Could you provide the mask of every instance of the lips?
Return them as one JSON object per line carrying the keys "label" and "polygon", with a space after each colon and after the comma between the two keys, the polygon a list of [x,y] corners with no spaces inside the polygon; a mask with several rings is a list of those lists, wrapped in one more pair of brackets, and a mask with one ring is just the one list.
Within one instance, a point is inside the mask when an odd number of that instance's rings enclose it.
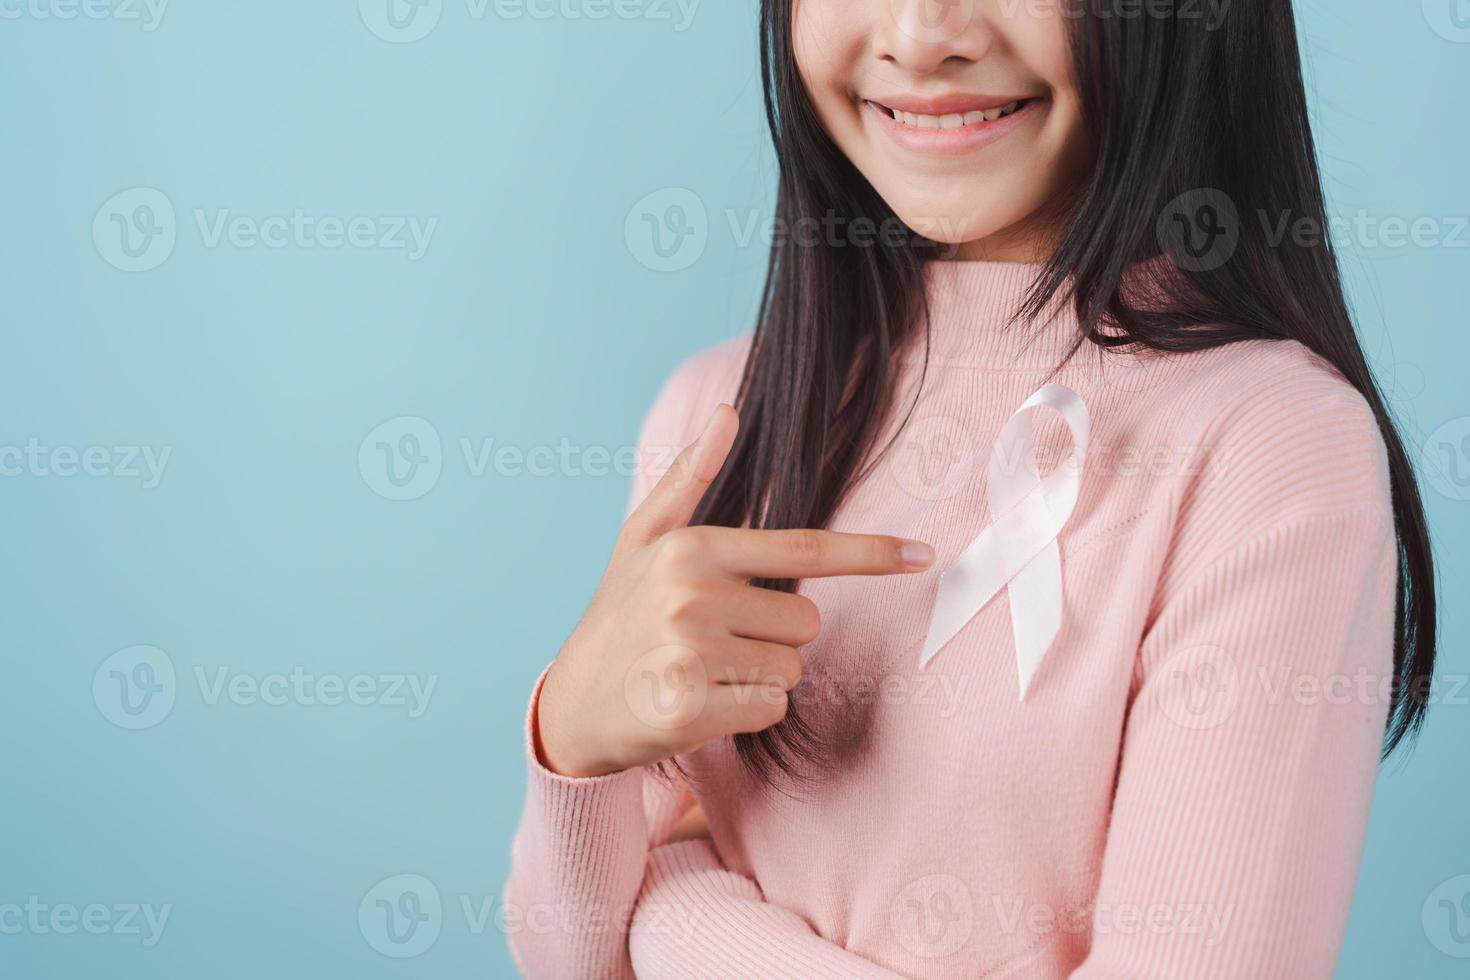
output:
{"label": "lips", "polygon": [[991,122],[1015,112],[1030,100],[1021,99],[984,108],[955,109],[951,111],[940,113],[906,111],[897,107],[878,102],[869,102],[901,124],[916,129],[942,129],[949,130]]}
{"label": "lips", "polygon": [[993,144],[1037,116],[1038,108],[1044,104],[1044,99],[1032,97],[951,96],[937,99],[891,98],[863,100],[864,113],[901,148],[916,153],[945,156],[955,156],[971,153]]}

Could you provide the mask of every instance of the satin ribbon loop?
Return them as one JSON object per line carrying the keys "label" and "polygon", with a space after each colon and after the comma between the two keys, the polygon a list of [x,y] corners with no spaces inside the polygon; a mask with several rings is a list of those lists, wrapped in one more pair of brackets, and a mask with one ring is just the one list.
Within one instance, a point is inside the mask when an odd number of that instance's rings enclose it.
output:
{"label": "satin ribbon loop", "polygon": [[[1007,590],[1015,639],[1020,698],[1024,701],[1035,672],[1060,629],[1063,604],[1063,582],[1057,538],[1069,520],[1077,502],[1090,431],[1090,417],[1080,394],[1062,384],[1050,383],[1035,391],[1006,422],[995,440],[987,467],[987,492],[992,520],[941,576],[938,593],[919,661],[920,670],[1002,589]],[[1038,475],[1035,457],[1034,426],[1036,411],[1045,408],[1059,412],[1070,430],[1073,443],[1071,455],[1043,478]]]}

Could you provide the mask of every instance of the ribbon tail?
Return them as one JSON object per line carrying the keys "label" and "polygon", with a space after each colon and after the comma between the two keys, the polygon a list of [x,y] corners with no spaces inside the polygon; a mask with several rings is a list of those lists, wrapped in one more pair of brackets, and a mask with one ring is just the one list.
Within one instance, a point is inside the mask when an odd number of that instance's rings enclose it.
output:
{"label": "ribbon tail", "polygon": [[1009,572],[999,552],[999,532],[993,525],[978,537],[955,564],[942,575],[925,640],[918,661],[919,670],[924,669],[942,647],[960,631],[1005,585]]}
{"label": "ribbon tail", "polygon": [[1063,600],[1061,566],[1058,546],[1053,540],[1016,576],[1010,581],[1007,587],[1016,651],[1019,699],[1025,701],[1033,678],[1060,629]]}
{"label": "ribbon tail", "polygon": [[928,632],[918,662],[920,669],[1016,576],[1031,563],[1055,535],[1045,500],[1040,493],[1032,493],[979,534],[941,578]]}

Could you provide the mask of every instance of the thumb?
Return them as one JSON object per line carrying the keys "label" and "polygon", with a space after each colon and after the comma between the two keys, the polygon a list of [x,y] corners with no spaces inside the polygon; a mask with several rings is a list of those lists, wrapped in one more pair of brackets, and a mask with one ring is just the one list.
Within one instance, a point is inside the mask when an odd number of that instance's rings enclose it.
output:
{"label": "thumb", "polygon": [[682,451],[671,466],[625,523],[625,533],[638,543],[648,543],[673,529],[687,525],[704,494],[721,469],[733,445],[739,426],[738,414],[731,405],[723,403],[716,408],[699,437]]}

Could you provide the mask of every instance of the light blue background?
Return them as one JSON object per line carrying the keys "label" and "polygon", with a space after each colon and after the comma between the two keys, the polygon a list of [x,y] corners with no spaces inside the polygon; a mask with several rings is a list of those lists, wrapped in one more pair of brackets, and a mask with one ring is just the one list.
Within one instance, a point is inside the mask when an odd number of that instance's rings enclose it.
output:
{"label": "light blue background", "polygon": [[[768,216],[773,175],[761,115],[752,2],[701,2],[686,26],[676,6],[635,2],[636,18],[474,16],[467,0],[443,0],[436,29],[412,44],[376,37],[353,0],[174,0],[154,30],[120,15],[51,19],[64,0],[5,0],[0,27],[0,154],[1,446],[146,447],[171,454],[156,488],[126,474],[61,476],[65,463],[0,478],[4,536],[0,902],[172,904],[162,941],[147,949],[138,935],[0,935],[0,975],[8,977],[454,977],[510,975],[502,934],[467,921],[460,904],[497,901],[524,786],[518,736],[527,688],[581,612],[618,525],[627,485],[621,474],[529,476],[506,463],[475,476],[461,446],[625,448],[658,384],[682,357],[748,326],[765,262],[763,242],[738,238],[749,216]],[[1470,209],[1465,176],[1470,39],[1430,4],[1316,0],[1300,7],[1315,115],[1334,215],[1435,219],[1444,238]],[[1422,912],[1433,888],[1470,870],[1469,690],[1435,711],[1418,751],[1382,772],[1341,977],[1462,977],[1470,964]],[[1465,376],[1470,233],[1458,243],[1394,248],[1348,239],[1343,257],[1367,346],[1416,447],[1443,424],[1470,425]],[[208,245],[194,212],[261,218],[302,209],[311,216],[438,219],[428,250]],[[398,705],[210,703],[194,671],[262,676],[301,668],[315,675],[414,674],[438,683],[421,718]],[[413,960],[381,956],[358,925],[358,906],[381,879],[408,872],[429,878],[445,903],[438,941]],[[91,685],[104,659],[141,643],[162,649],[177,672],[177,699],[161,724],[136,732],[113,725]],[[160,190],[176,211],[177,244],[157,269],[124,273],[107,209],[94,241],[93,220],[113,195],[138,187]],[[442,439],[439,480],[419,499],[394,502],[372,440],[362,469],[358,451],[371,429],[401,415],[423,419]],[[684,187],[707,209],[707,245],[664,273],[638,222],[642,197]],[[1447,599],[1470,591],[1470,502],[1425,486]],[[1444,603],[1444,674],[1470,672],[1470,623],[1463,602]]]}

